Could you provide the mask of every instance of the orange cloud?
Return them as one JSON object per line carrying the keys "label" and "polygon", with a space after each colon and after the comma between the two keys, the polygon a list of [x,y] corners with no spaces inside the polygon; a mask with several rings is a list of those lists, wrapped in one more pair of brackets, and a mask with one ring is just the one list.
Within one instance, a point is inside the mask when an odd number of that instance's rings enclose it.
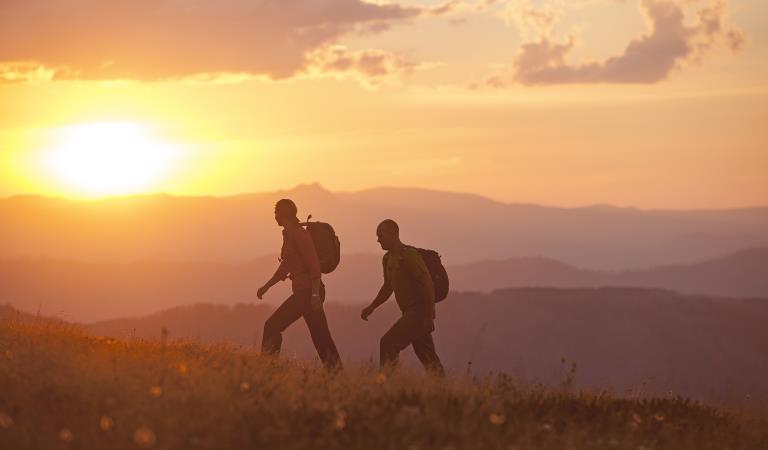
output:
{"label": "orange cloud", "polygon": [[599,61],[576,64],[569,63],[567,59],[575,44],[572,35],[562,40],[553,36],[554,24],[564,12],[554,8],[536,10],[530,7],[514,9],[504,18],[509,22],[515,22],[523,35],[529,39],[522,44],[513,65],[511,74],[506,70],[485,79],[485,85],[491,87],[504,87],[514,82],[526,85],[540,85],[590,83],[656,83],[667,79],[674,71],[692,62],[700,62],[706,53],[719,44],[723,44],[734,53],[744,47],[745,37],[743,32],[727,24],[727,0],[714,0],[698,11],[692,24],[687,22],[683,5],[695,3],[699,0],[639,0],[640,6],[649,19],[651,31],[629,42],[622,54]]}
{"label": "orange cloud", "polygon": [[308,56],[309,63],[308,72],[312,75],[326,76],[330,75],[342,78],[355,78],[371,88],[385,83],[396,84],[400,78],[416,71],[430,66],[430,64],[415,61],[402,54],[391,53],[376,49],[350,50],[343,46],[332,46],[322,48]]}
{"label": "orange cloud", "polygon": [[[260,75],[275,79],[288,78],[306,69],[309,63],[307,55],[320,48],[334,43],[345,34],[361,30],[386,29],[387,25],[425,14],[422,9],[392,4],[371,3],[361,0],[318,0],[314,1],[276,0],[249,1],[245,0],[109,0],[5,0],[0,3],[0,64],[16,61],[29,61],[25,67],[44,67],[55,80],[70,79],[99,80],[126,79],[148,81],[183,78],[219,73]],[[0,74],[0,81],[18,81],[24,77],[7,71]]]}
{"label": "orange cloud", "polygon": [[[717,1],[698,11],[696,22],[690,26],[685,23],[685,16],[680,3],[673,0],[641,0],[640,4],[652,23],[651,32],[631,41],[622,54],[602,61],[575,65],[567,64],[566,57],[574,46],[573,37],[559,43],[543,32],[538,41],[523,44],[514,65],[514,81],[530,85],[573,83],[655,83],[666,79],[674,70],[691,61],[700,60],[702,56],[719,42],[724,41],[730,50],[737,51],[743,46],[745,39],[741,31],[725,26],[727,6],[724,0]],[[547,29],[551,28],[551,23],[547,23]]]}

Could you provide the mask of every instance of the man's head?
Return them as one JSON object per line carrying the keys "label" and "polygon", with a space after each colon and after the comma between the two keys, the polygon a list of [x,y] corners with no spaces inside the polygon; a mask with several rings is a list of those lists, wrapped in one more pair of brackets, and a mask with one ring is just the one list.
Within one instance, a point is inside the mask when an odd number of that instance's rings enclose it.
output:
{"label": "man's head", "polygon": [[276,223],[281,226],[285,226],[298,221],[297,216],[297,208],[295,203],[289,199],[280,199],[275,205],[275,211],[274,209]]}
{"label": "man's head", "polygon": [[396,247],[400,243],[399,232],[399,226],[393,219],[386,219],[378,225],[376,233],[378,238],[377,240],[380,244],[383,250],[389,251]]}

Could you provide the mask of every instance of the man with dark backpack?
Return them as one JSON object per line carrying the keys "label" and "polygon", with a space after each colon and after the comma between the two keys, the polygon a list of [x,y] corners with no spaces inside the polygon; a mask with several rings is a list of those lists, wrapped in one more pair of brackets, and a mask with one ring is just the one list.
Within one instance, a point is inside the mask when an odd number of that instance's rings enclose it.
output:
{"label": "man with dark backpack", "polygon": [[[435,308],[435,283],[420,250],[402,243],[399,237],[399,227],[393,220],[387,219],[380,223],[377,229],[378,241],[383,249],[387,251],[383,258],[384,282],[378,294],[371,304],[362,310],[361,317],[366,321],[375,309],[389,299],[394,291],[397,303],[402,312],[402,316],[384,335],[380,341],[380,363],[382,370],[396,366],[399,352],[411,344],[416,355],[427,371],[439,376],[444,376],[444,369],[436,352],[432,334],[434,330]],[[445,279],[447,291],[447,275]]]}
{"label": "man with dark backpack", "polygon": [[[330,333],[323,309],[323,302],[325,298],[325,288],[321,280],[322,269],[326,267],[326,272],[333,270],[338,263],[338,259],[332,261],[333,257],[325,257],[322,265],[310,231],[305,230],[297,217],[297,208],[294,202],[288,199],[282,199],[275,204],[275,220],[283,229],[283,241],[280,264],[271,279],[257,290],[259,300],[275,284],[287,278],[291,278],[293,294],[265,321],[262,342],[262,353],[277,356],[280,352],[283,331],[302,316],[309,329],[311,337],[320,358],[326,368],[341,368],[341,359]],[[338,254],[338,238],[334,249]],[[332,243],[322,247],[333,247]],[[330,233],[336,238],[331,228]],[[323,231],[331,226],[326,225]]]}

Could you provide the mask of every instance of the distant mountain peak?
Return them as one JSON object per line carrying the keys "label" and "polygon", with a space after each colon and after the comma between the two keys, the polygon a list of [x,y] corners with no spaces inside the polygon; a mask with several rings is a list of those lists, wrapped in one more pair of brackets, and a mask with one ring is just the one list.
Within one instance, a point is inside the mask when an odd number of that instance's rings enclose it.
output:
{"label": "distant mountain peak", "polygon": [[317,182],[313,183],[309,183],[301,184],[297,185],[292,188],[285,190],[279,191],[280,194],[288,195],[303,196],[316,196],[331,197],[335,194]]}
{"label": "distant mountain peak", "polygon": [[623,211],[627,212],[642,211],[640,208],[629,206],[620,206],[611,204],[600,203],[584,206],[582,209],[598,211]]}

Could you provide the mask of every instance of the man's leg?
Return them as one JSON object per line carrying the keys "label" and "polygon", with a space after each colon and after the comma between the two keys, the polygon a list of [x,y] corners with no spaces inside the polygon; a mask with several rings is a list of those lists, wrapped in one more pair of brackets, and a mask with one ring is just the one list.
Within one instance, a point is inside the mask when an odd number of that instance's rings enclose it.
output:
{"label": "man's leg", "polygon": [[420,335],[423,324],[423,320],[419,315],[406,312],[384,335],[380,341],[380,365],[382,370],[387,368],[396,366],[399,354],[402,350],[412,343],[414,339]]}
{"label": "man's leg", "polygon": [[282,342],[282,337],[281,333],[294,322],[303,315],[304,309],[302,302],[302,296],[294,293],[267,319],[264,325],[262,344],[262,354],[279,355]]}
{"label": "man's leg", "polygon": [[[309,330],[311,338],[321,360],[326,368],[342,369],[341,359],[330,332],[324,310],[315,311],[309,306],[303,316]],[[322,300],[325,301],[325,290],[323,286],[321,289]]]}
{"label": "man's leg", "polygon": [[442,377],[445,375],[444,369],[437,354],[431,332],[424,334],[413,341],[413,348],[417,357],[427,371],[437,376]]}

